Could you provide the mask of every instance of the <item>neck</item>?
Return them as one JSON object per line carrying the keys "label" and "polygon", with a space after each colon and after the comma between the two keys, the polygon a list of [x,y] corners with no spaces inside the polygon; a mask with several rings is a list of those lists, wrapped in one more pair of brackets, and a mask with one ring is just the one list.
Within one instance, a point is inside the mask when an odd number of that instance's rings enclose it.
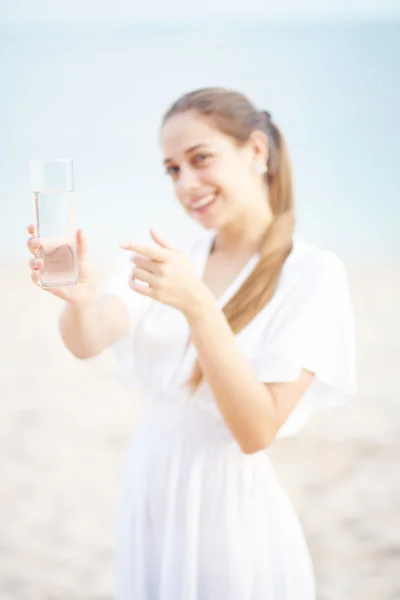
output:
{"label": "neck", "polygon": [[266,201],[261,209],[251,214],[247,213],[237,218],[232,222],[228,223],[217,232],[214,245],[214,251],[226,251],[242,249],[250,252],[254,252],[260,249],[266,233],[273,219],[268,203]]}

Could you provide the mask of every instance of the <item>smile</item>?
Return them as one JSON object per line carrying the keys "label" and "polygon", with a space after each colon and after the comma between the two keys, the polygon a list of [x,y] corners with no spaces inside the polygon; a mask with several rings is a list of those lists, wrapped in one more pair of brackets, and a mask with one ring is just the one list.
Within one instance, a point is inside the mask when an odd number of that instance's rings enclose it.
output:
{"label": "smile", "polygon": [[214,202],[215,202],[217,196],[216,194],[212,194],[204,197],[188,205],[189,210],[198,210],[210,205]]}

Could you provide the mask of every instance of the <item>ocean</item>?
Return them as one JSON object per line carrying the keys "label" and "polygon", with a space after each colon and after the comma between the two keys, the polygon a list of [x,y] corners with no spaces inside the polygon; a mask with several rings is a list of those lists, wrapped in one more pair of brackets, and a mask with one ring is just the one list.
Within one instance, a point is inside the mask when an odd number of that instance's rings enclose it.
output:
{"label": "ocean", "polygon": [[119,241],[144,239],[151,224],[173,243],[175,236],[194,227],[178,206],[162,167],[158,138],[159,121],[167,106],[182,93],[203,86],[227,86],[248,94],[260,108],[269,110],[286,137],[293,164],[296,187],[297,234],[337,252],[347,263],[400,262],[400,21],[382,22],[291,23],[251,20],[238,22],[182,22],[171,26],[156,24],[64,24],[0,23],[0,215],[1,219],[0,262],[11,264],[28,261],[25,226],[34,219],[27,162],[32,158],[74,157],[77,215],[88,237],[92,256],[99,262],[115,259]]}

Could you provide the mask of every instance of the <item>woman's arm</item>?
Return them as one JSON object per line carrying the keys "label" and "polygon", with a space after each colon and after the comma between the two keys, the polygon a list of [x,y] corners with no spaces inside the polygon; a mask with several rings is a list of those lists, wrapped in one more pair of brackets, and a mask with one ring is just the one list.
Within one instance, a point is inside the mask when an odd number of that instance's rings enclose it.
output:
{"label": "woman's arm", "polygon": [[191,340],[196,347],[200,364],[217,402],[220,411],[225,421],[244,453],[254,453],[270,445],[281,427],[312,381],[313,374],[304,370],[298,380],[292,383],[264,384],[258,380],[250,365],[241,352],[237,344],[236,339],[224,315],[213,296],[209,294],[203,301],[195,304],[186,314],[191,331]]}
{"label": "woman's arm", "polygon": [[105,294],[90,302],[78,304],[67,304],[60,317],[59,328],[63,342],[73,355],[81,359],[91,358],[98,355],[127,333],[129,325],[129,317],[127,308],[121,299],[111,294]]}
{"label": "woman's arm", "polygon": [[[130,285],[138,293],[173,307],[182,312],[188,321],[191,332],[191,340],[196,347],[200,364],[214,395],[224,420],[244,453],[254,453],[266,447],[270,444],[285,421],[312,381],[313,374],[304,370],[298,380],[292,383],[265,384],[260,382],[238,347],[236,338],[210,289],[200,280],[185,256],[174,249],[151,230],[155,245],[125,243],[122,247],[135,253]],[[137,281],[147,283],[147,288]]]}

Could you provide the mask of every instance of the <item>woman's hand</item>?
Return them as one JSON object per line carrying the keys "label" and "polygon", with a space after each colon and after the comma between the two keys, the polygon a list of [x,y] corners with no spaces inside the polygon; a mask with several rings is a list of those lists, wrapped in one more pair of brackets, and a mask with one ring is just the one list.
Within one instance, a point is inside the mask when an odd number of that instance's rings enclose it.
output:
{"label": "woman's hand", "polygon": [[[96,283],[90,274],[87,264],[87,242],[81,230],[78,230],[76,235],[78,270],[78,284],[60,288],[41,288],[44,290],[72,304],[85,304],[91,302],[94,298],[96,290]],[[31,278],[34,284],[40,287],[41,271],[44,265],[44,261],[40,256],[40,252],[42,245],[40,238],[36,237],[35,226],[30,224],[26,229],[30,235],[27,241],[27,246],[33,257],[29,262],[29,266],[31,270]]]}
{"label": "woman's hand", "polygon": [[204,283],[195,273],[193,267],[185,256],[160,238],[154,231],[150,230],[151,235],[156,245],[134,244],[128,243],[120,244],[123,249],[130,250],[135,253],[132,258],[134,265],[130,282],[132,289],[141,294],[152,298],[160,302],[175,308],[180,311],[187,317],[203,309],[205,304],[210,301],[211,292]]}

